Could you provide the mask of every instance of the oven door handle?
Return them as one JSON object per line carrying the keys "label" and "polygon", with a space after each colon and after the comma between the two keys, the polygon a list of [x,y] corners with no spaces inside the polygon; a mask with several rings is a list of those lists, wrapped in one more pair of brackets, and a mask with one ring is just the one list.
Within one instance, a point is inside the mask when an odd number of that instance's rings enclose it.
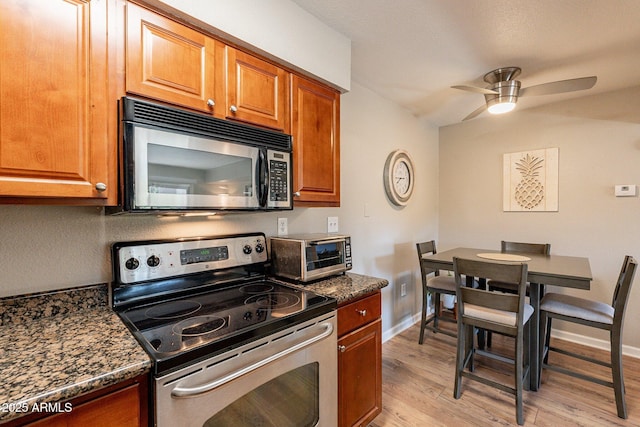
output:
{"label": "oven door handle", "polygon": [[253,364],[238,370],[230,374],[217,379],[209,383],[200,386],[188,388],[183,388],[179,386],[175,387],[171,392],[172,398],[187,398],[197,396],[213,390],[239,377],[255,370],[265,365],[296,351],[308,346],[329,336],[333,333],[334,329],[331,323],[322,324],[325,330],[321,333],[311,338]]}

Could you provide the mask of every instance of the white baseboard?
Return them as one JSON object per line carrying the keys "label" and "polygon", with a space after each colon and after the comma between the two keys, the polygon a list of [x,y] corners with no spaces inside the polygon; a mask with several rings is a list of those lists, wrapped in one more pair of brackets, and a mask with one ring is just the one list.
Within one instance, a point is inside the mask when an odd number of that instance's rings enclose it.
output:
{"label": "white baseboard", "polygon": [[[608,340],[597,339],[569,332],[552,329],[552,337],[599,349],[609,351],[610,348]],[[397,335],[420,321],[422,315],[416,314],[406,319],[389,330],[383,332],[383,336],[382,337],[383,343]],[[623,346],[622,351],[624,355],[636,358],[640,358],[640,348],[624,345]]]}

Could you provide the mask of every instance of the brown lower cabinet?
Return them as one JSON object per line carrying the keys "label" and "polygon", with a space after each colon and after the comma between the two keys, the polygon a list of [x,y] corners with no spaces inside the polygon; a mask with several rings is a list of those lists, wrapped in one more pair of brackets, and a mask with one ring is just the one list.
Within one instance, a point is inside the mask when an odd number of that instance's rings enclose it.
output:
{"label": "brown lower cabinet", "polygon": [[63,412],[53,415],[31,413],[27,416],[9,422],[6,426],[53,427],[144,427],[148,426],[148,379],[146,374],[120,383],[59,404],[59,409],[71,408],[70,412]]}
{"label": "brown lower cabinet", "polygon": [[338,394],[339,408],[338,415],[340,427],[355,426],[365,426],[377,416],[382,411],[382,366],[381,295],[380,290],[356,301],[350,302],[338,308]]}

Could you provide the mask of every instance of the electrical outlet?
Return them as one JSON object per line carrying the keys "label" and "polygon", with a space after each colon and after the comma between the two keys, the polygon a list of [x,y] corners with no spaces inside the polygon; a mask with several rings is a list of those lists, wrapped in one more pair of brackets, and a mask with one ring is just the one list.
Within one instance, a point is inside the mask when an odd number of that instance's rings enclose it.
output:
{"label": "electrical outlet", "polygon": [[406,287],[406,283],[402,283],[401,286],[401,297],[403,297],[407,295]]}
{"label": "electrical outlet", "polygon": [[277,232],[278,236],[287,235],[288,233],[288,222],[287,218],[278,218],[277,223]]}
{"label": "electrical outlet", "polygon": [[328,217],[327,220],[327,232],[330,233],[334,233],[338,232],[338,217]]}

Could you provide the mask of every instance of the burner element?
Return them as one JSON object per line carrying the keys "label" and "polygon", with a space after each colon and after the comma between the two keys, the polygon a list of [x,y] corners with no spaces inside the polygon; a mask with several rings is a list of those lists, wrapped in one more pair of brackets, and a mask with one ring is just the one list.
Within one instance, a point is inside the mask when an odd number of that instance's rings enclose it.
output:
{"label": "burner element", "polygon": [[155,305],[146,310],[145,315],[147,318],[154,319],[175,319],[189,315],[190,315],[198,311],[203,306],[199,303],[191,300],[185,300],[181,301],[172,301]]}
{"label": "burner element", "polygon": [[265,293],[251,296],[245,300],[245,305],[257,305],[259,310],[280,309],[296,306],[300,302],[300,298],[296,295],[292,293],[278,292],[274,292],[270,293]]}
{"label": "burner element", "polygon": [[196,316],[179,322],[174,325],[172,329],[175,334],[188,337],[194,337],[211,333],[223,328],[227,323],[224,318],[216,316]]}
{"label": "burner element", "polygon": [[243,293],[252,294],[260,294],[269,292],[273,290],[274,286],[270,284],[264,283],[254,283],[256,284],[251,284],[240,287],[240,291]]}

